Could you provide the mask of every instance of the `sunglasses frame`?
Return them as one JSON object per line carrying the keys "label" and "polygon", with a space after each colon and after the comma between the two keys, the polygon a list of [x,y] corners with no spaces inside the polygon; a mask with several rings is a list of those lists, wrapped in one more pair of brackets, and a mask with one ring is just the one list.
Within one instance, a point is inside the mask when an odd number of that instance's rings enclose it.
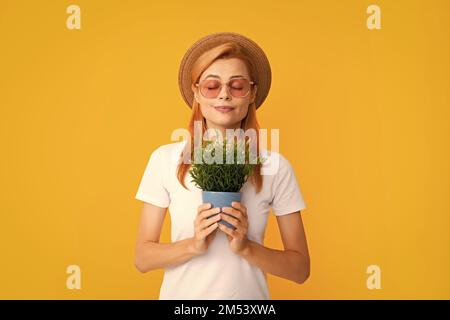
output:
{"label": "sunglasses frame", "polygon": [[[225,83],[221,82],[222,81],[216,80],[219,81],[221,83],[218,95],[216,97],[212,98],[206,97],[202,92],[200,89],[200,86],[204,81],[211,80],[207,78],[202,80],[202,81],[196,83],[195,85],[198,89],[200,94],[206,99],[216,99],[219,95],[221,91],[224,84],[225,84],[227,92],[233,97],[236,98],[244,98],[248,96],[251,90],[251,86],[255,85],[255,82],[252,81],[244,77],[239,77],[241,78],[235,78],[231,79]],[[234,80],[236,80],[237,79],[243,79],[248,81],[250,85],[250,87],[248,91],[244,96],[236,97],[235,96],[231,94],[229,83]]]}

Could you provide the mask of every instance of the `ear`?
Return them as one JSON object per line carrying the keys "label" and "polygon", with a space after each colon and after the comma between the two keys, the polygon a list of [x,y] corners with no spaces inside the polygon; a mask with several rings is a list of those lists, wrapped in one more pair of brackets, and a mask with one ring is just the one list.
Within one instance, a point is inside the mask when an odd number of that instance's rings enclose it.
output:
{"label": "ear", "polygon": [[191,88],[192,92],[193,90],[195,101],[196,99],[197,103],[199,103],[197,95],[197,88],[194,83],[193,85],[192,83]]}

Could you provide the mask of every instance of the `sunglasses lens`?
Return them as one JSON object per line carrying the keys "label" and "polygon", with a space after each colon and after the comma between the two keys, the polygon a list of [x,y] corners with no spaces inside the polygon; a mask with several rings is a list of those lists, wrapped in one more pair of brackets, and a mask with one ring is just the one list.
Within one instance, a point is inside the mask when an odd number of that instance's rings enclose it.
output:
{"label": "sunglasses lens", "polygon": [[246,96],[249,90],[250,86],[249,82],[245,79],[235,79],[230,81],[229,86],[231,95],[238,98]]}
{"label": "sunglasses lens", "polygon": [[212,80],[207,80],[203,82],[200,88],[202,95],[207,98],[214,98],[218,96],[220,92],[221,86],[221,85],[220,81],[211,79]]}

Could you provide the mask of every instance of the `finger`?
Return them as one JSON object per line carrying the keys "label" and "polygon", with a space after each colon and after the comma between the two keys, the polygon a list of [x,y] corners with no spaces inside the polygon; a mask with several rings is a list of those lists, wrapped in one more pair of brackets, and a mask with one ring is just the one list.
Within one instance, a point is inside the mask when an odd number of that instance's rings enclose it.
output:
{"label": "finger", "polygon": [[234,238],[235,236],[235,231],[225,226],[226,225],[219,224],[219,227],[222,231],[231,236]]}
{"label": "finger", "polygon": [[[196,233],[200,233],[201,231],[220,219],[221,218],[217,215],[210,218],[206,218],[212,215],[211,214],[207,214],[205,211],[201,214],[196,217],[194,225],[195,225],[195,231]],[[220,218],[215,218],[218,217]]]}
{"label": "finger", "polygon": [[204,237],[205,238],[212,232],[216,229],[217,229],[219,225],[217,222],[213,224],[205,229],[200,233],[203,240]]}
{"label": "finger", "polygon": [[247,235],[247,231],[248,225],[246,221],[245,222],[239,221],[233,218],[226,215],[220,215],[222,216],[222,220],[226,221],[233,225],[233,226],[237,229],[233,230],[243,235]]}
{"label": "finger", "polygon": [[200,213],[200,220],[202,220],[208,218],[213,215],[217,214],[217,213],[221,212],[221,208],[219,207],[214,207],[214,208],[206,210]]}
{"label": "finger", "polygon": [[200,222],[206,218],[207,218],[219,212],[220,212],[220,208],[211,208],[213,209],[204,210],[198,213],[195,220],[199,222]]}
{"label": "finger", "polygon": [[247,216],[247,209],[241,202],[237,202],[233,201],[231,204],[232,207],[240,211],[241,211],[244,216]]}
{"label": "finger", "polygon": [[209,219],[205,219],[201,221],[200,226],[200,230],[202,230],[208,227],[212,224],[213,224],[221,219],[222,218],[218,215],[214,216]]}
{"label": "finger", "polygon": [[244,215],[240,211],[230,207],[223,207],[222,210],[225,213],[231,214],[235,219],[239,220],[243,220],[245,218]]}
{"label": "finger", "polygon": [[217,227],[216,229],[212,231],[209,235],[207,235],[206,241],[209,243],[211,243],[214,239],[217,233],[218,229]]}
{"label": "finger", "polygon": [[238,220],[229,216],[228,217],[225,213],[223,216],[222,214],[222,220],[229,222],[230,224],[237,228],[240,224]]}
{"label": "finger", "polygon": [[218,229],[219,228],[215,228],[210,234],[210,237],[213,238],[214,238],[217,233]]}
{"label": "finger", "polygon": [[211,207],[211,203],[205,203],[201,204],[199,207],[198,205],[197,214],[198,214],[207,209]]}

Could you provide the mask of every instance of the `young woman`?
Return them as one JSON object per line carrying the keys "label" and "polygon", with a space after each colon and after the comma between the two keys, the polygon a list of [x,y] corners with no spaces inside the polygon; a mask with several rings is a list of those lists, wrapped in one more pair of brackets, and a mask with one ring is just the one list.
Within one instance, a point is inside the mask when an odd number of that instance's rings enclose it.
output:
{"label": "young woman", "polygon": [[[135,198],[144,201],[137,239],[135,265],[141,273],[160,268],[165,268],[159,299],[270,299],[267,283],[266,272],[302,284],[309,276],[310,262],[306,238],[300,213],[306,206],[290,162],[280,154],[273,151],[267,151],[267,155],[277,155],[279,160],[275,174],[262,175],[268,161],[256,166],[254,173],[241,189],[242,197],[240,202],[233,202],[231,207],[213,208],[207,203],[202,203],[202,191],[192,183],[188,173],[190,164],[182,159],[194,150],[194,122],[200,123],[202,131],[209,138],[207,129],[214,129],[226,136],[226,129],[260,129],[256,117],[256,111],[268,94],[271,81],[271,70],[266,55],[256,43],[242,35],[227,32],[211,34],[197,41],[186,53],[181,63],[179,74],[179,82],[182,95],[192,112],[189,126],[190,140],[159,146],[151,155]],[[262,245],[270,207],[276,216],[285,250],[272,249]],[[170,212],[172,226],[171,243],[159,243],[160,235],[167,208]],[[221,218],[234,226],[235,230],[217,223]],[[216,215],[214,219],[205,219],[219,212],[231,214]]]}

